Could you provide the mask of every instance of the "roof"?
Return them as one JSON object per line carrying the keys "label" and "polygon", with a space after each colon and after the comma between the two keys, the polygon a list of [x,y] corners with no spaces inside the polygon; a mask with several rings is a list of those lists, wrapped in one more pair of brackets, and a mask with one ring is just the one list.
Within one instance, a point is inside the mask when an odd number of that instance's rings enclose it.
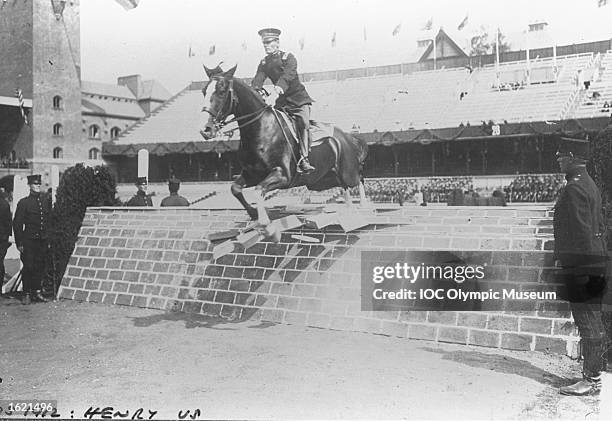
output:
{"label": "roof", "polygon": [[[441,28],[436,35],[436,43],[444,42],[444,41],[448,43],[457,54],[453,56],[466,57],[468,56],[463,49]],[[417,61],[422,61],[426,60],[432,52],[433,48],[433,43],[430,43],[421,56]],[[454,55],[445,54],[444,57],[451,57]]]}
{"label": "roof", "polygon": [[[2,105],[13,106],[18,107],[19,105],[17,97],[4,96],[0,96],[0,105]],[[32,106],[32,99],[25,98],[24,97],[23,102],[24,107],[31,108]]]}
{"label": "roof", "polygon": [[146,99],[150,99],[154,100],[165,101],[172,97],[169,91],[158,82],[155,80],[146,80],[148,81],[143,81],[140,90],[138,97],[139,100]]}
{"label": "roof", "polygon": [[133,93],[125,86],[95,82],[87,81],[81,81],[81,92],[96,95],[121,98],[136,99]]}
{"label": "roof", "polygon": [[110,116],[114,116],[133,119],[140,119],[146,117],[144,112],[135,99],[131,99],[108,97],[100,99],[99,96],[90,97],[88,94],[84,93],[81,100],[82,106],[82,112],[85,114],[101,114]]}
{"label": "roof", "polygon": [[[118,144],[174,143],[189,142],[203,142],[204,140],[200,133],[207,121],[208,115],[201,112],[203,105],[203,97],[200,89],[194,89],[190,86],[157,108],[150,116],[131,127],[114,142]],[[225,130],[232,130],[229,126]]]}

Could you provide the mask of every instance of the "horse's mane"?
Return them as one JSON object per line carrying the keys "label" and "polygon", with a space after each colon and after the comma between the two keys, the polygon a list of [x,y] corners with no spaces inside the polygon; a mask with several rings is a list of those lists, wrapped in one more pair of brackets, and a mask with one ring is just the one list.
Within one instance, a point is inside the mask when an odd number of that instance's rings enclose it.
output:
{"label": "horse's mane", "polygon": [[243,80],[239,78],[234,77],[233,80],[235,84],[249,91],[260,105],[265,105],[265,101],[259,93]]}

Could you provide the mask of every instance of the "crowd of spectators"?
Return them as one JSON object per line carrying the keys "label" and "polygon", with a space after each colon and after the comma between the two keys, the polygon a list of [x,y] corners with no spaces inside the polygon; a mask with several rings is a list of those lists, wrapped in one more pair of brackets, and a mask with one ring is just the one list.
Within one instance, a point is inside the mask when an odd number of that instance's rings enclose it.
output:
{"label": "crowd of spectators", "polygon": [[0,166],[3,168],[7,168],[26,169],[30,168],[30,163],[26,160],[21,158],[16,160],[12,160],[8,158],[4,157],[0,162]]}
{"label": "crowd of spectators", "polygon": [[551,175],[526,175],[520,176],[513,180],[508,186],[504,187],[505,196],[507,201],[512,202],[550,202],[555,201],[564,184],[564,176],[561,174],[555,174]]}

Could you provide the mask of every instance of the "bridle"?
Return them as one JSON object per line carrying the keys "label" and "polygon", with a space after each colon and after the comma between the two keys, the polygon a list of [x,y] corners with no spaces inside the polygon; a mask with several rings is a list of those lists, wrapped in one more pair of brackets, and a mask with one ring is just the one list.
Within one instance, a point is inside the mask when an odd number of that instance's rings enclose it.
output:
{"label": "bridle", "polygon": [[[244,127],[253,123],[261,118],[263,114],[269,106],[265,106],[251,113],[239,117],[235,117],[229,120],[226,119],[230,114],[234,114],[235,110],[239,103],[238,99],[234,92],[233,79],[229,79],[229,87],[227,90],[223,104],[216,115],[209,109],[207,107],[203,107],[202,112],[206,112],[211,115],[213,124],[216,130],[218,131],[230,123],[237,122],[243,127]],[[246,122],[242,122],[247,119],[251,119]],[[220,80],[222,78],[215,78],[216,80]]]}

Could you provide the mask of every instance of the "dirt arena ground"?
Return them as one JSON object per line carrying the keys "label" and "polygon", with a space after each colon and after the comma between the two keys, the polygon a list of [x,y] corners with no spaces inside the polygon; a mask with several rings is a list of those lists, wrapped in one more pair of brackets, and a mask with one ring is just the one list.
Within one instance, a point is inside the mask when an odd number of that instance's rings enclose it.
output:
{"label": "dirt arena ground", "polygon": [[264,419],[555,419],[599,419],[600,397],[565,397],[558,394],[557,387],[579,377],[579,364],[566,357],[417,341],[373,335],[253,322],[230,323],[220,319],[143,309],[64,301],[24,306],[15,298],[0,297],[0,395],[2,399],[57,399],[61,417],[83,417],[88,408],[113,407],[113,411],[130,411],[130,417],[141,407],[146,420],[150,411],[157,411],[153,419],[174,418],[199,409],[196,419],[219,418]]}

